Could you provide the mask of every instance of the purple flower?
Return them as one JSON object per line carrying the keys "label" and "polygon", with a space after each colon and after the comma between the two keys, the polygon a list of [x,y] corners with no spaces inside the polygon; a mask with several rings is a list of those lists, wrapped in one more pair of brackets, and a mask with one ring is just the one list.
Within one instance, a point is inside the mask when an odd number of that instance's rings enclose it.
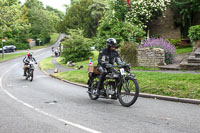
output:
{"label": "purple flower", "polygon": [[167,42],[165,39],[161,38],[150,38],[146,40],[142,43],[144,44],[139,45],[139,48],[149,47],[156,48],[160,48],[164,49],[165,53],[165,62],[168,64],[170,64],[174,62],[174,58],[176,54],[176,50],[174,46]]}

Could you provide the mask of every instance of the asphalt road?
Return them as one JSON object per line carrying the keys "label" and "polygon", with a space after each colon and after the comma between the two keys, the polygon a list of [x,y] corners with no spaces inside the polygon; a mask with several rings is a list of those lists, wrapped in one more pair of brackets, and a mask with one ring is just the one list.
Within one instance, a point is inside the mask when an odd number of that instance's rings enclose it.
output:
{"label": "asphalt road", "polygon": [[[7,62],[0,63],[0,133],[85,133],[92,132],[96,133],[100,132],[105,133],[200,133],[200,106],[197,105],[173,102],[139,97],[135,104],[128,108],[121,106],[119,102],[115,100],[100,99],[96,101],[90,100],[86,92],[86,88],[84,88],[66,83],[48,76],[39,70],[40,69],[36,66],[33,82],[28,81],[22,76],[23,72],[22,66],[23,68],[22,58],[18,58]],[[34,51],[33,57],[34,56],[38,62],[42,59],[51,55],[51,47],[40,50]]]}

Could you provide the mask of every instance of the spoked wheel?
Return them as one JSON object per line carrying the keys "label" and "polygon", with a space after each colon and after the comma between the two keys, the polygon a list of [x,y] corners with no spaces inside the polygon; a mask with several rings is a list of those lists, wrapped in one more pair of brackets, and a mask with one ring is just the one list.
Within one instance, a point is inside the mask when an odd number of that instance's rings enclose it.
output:
{"label": "spoked wheel", "polygon": [[100,97],[96,95],[97,91],[97,87],[99,80],[99,78],[98,77],[94,77],[90,83],[89,84],[88,92],[90,93],[88,93],[91,100],[96,100]]}
{"label": "spoked wheel", "polygon": [[138,97],[139,93],[139,87],[136,79],[135,79],[131,77],[126,77],[125,81],[119,88],[118,95],[119,93],[118,98],[119,96],[119,101],[123,106],[128,107],[134,104],[136,101]]}
{"label": "spoked wheel", "polygon": [[28,80],[29,76],[29,70],[26,70],[26,80]]}
{"label": "spoked wheel", "polygon": [[30,70],[30,74],[29,79],[31,82],[33,79],[33,70]]}

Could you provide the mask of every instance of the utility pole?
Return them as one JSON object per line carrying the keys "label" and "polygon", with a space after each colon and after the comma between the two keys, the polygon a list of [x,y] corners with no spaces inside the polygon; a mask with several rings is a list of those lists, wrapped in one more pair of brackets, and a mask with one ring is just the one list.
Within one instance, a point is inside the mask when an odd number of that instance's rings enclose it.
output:
{"label": "utility pole", "polygon": [[5,40],[6,39],[2,39],[2,60],[4,58],[4,54],[3,43]]}
{"label": "utility pole", "polygon": [[4,59],[4,55],[3,42],[7,41],[3,38],[4,29],[3,28],[2,38],[1,42],[2,40],[2,59]]}

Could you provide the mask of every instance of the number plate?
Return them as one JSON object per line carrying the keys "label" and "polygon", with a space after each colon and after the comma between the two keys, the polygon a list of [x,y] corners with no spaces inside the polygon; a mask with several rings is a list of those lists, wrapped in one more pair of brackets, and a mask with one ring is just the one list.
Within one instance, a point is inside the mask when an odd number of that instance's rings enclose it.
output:
{"label": "number plate", "polygon": [[125,75],[126,74],[124,70],[124,68],[120,68],[121,75]]}

